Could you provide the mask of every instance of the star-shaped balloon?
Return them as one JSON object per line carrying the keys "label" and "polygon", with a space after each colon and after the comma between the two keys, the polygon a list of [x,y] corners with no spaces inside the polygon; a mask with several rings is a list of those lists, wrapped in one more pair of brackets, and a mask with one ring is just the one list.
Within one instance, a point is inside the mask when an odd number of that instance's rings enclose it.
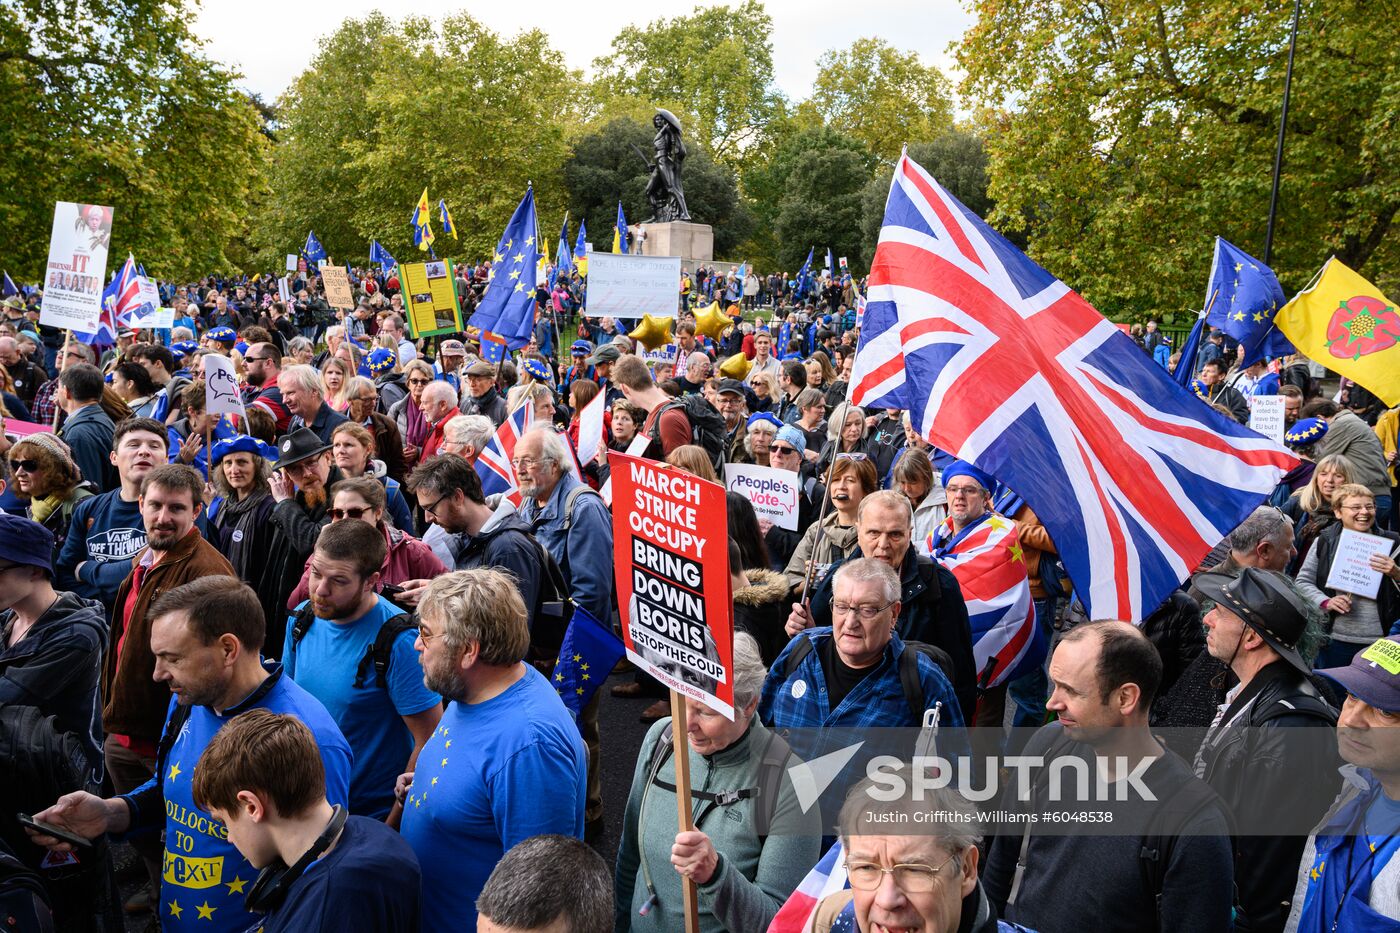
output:
{"label": "star-shaped balloon", "polygon": [[719,373],[725,377],[743,381],[752,368],[753,364],[742,352],[733,355],[724,361],[718,368]]}
{"label": "star-shaped balloon", "polygon": [[673,338],[670,329],[671,318],[657,317],[650,314],[645,314],[641,322],[628,336],[642,344],[648,350],[654,350],[671,342]]}
{"label": "star-shaped balloon", "polygon": [[723,313],[717,301],[708,306],[699,310],[696,317],[696,330],[715,341],[721,340],[725,331],[729,329],[733,324],[732,320]]}

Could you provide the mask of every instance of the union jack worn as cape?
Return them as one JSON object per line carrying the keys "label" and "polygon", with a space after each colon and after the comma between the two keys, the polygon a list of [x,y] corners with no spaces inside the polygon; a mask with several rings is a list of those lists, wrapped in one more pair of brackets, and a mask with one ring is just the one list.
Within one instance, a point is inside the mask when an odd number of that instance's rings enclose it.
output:
{"label": "union jack worn as cape", "polygon": [[839,839],[804,878],[792,895],[784,902],[767,929],[767,933],[806,933],[818,904],[825,897],[849,887],[843,849]]}
{"label": "union jack worn as cape", "polygon": [[867,307],[852,376],[852,402],[867,408],[902,408],[930,443],[987,472],[1025,497],[1051,536],[1089,617],[1139,621],[1154,610],[1214,546],[1259,504],[1297,460],[1276,443],[1224,417],[1185,391],[1088,303],[1000,236],[905,155],[895,171],[867,292]]}
{"label": "union jack worn as cape", "polygon": [[944,565],[957,579],[968,610],[976,664],[980,676],[990,661],[995,661],[987,686],[996,686],[1030,671],[1044,661],[1048,647],[1047,639],[1035,623],[1035,613],[1016,522],[990,511],[958,533],[949,517],[929,533],[927,544],[930,555]]}
{"label": "union jack worn as cape", "polygon": [[528,424],[533,407],[529,403],[520,405],[502,423],[491,440],[481,452],[475,464],[475,468],[482,481],[483,495],[488,496],[499,493],[506,494],[512,503],[518,506],[520,502],[517,479],[511,461],[514,456],[514,449]]}

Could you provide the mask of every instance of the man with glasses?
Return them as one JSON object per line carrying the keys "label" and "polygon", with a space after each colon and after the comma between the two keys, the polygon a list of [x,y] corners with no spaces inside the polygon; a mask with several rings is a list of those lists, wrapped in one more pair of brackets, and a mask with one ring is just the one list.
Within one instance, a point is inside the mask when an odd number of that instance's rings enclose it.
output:
{"label": "man with glasses", "polygon": [[[322,442],[311,429],[302,427],[278,439],[278,469],[269,479],[270,491],[276,503],[272,513],[273,532],[270,545],[269,566],[282,568],[282,579],[275,605],[283,606],[298,583],[319,537],[322,527],[330,523],[328,489],[343,477],[333,463],[330,444]],[[281,649],[274,638],[268,650]]]}
{"label": "man with glasses", "polygon": [[292,416],[284,403],[278,381],[282,371],[281,354],[272,343],[256,343],[249,347],[244,356],[245,371],[250,394],[246,400],[249,405],[258,405],[268,411],[274,419],[276,434],[281,435],[288,431]]}
{"label": "man with glasses", "polygon": [[[965,721],[951,683],[930,655],[908,649],[896,630],[902,607],[900,577],[885,561],[859,557],[840,565],[834,572],[833,598],[829,605],[831,626],[809,628],[797,634],[774,662],[763,689],[757,713],[764,724],[775,729],[830,727],[916,727],[922,724],[922,711],[941,706],[940,723],[959,726]],[[921,713],[916,717],[904,685],[907,678],[919,683]]]}
{"label": "man with glasses", "polygon": [[[322,702],[349,742],[353,757],[350,781],[349,812],[382,820],[394,806],[393,784],[398,774],[413,770],[417,755],[441,718],[441,696],[425,687],[414,646],[417,634],[400,608],[376,592],[387,551],[387,541],[377,527],[364,521],[339,521],[323,527],[308,565],[308,599],[299,604],[285,623],[282,659],[286,674]],[[382,673],[376,663],[364,664],[366,657],[385,663]],[[391,627],[396,617],[405,624]]]}

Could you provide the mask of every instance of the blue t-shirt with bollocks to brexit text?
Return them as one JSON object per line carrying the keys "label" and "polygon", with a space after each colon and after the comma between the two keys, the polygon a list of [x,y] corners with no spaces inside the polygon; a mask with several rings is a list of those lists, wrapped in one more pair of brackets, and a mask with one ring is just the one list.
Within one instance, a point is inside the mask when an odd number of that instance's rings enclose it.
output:
{"label": "blue t-shirt with bollocks to brexit text", "polygon": [[[280,665],[270,665],[270,677],[245,700],[220,714],[205,706],[193,706],[169,750],[159,781],[164,797],[166,835],[159,909],[161,928],[168,933],[240,933],[256,926],[260,917],[245,910],[243,901],[258,873],[228,840],[225,826],[194,804],[191,782],[197,761],[216,732],[235,715],[257,708],[296,716],[313,732],[325,766],[327,799],[333,804],[347,804],[352,758],[350,748],[337,726],[320,702],[283,674]],[[155,779],[126,797],[136,797],[155,783]],[[174,711],[177,702],[172,698],[170,712]]]}
{"label": "blue t-shirt with bollocks to brexit text", "polygon": [[418,856],[423,881],[422,933],[455,933],[476,928],[476,899],[495,865],[514,844],[533,835],[556,833],[582,838],[586,797],[587,757],[577,725],[544,675],[526,664],[523,677],[497,696],[478,704],[450,703],[439,725],[420,754],[405,806],[401,832]]}
{"label": "blue t-shirt with bollocks to brexit text", "polygon": [[416,631],[402,631],[393,643],[385,690],[371,664],[362,686],[354,687],[356,671],[385,621],[404,612],[388,600],[378,596],[375,607],[355,621],[342,623],[315,618],[299,643],[294,643],[291,634],[295,614],[288,620],[282,655],[285,671],[325,706],[349,743],[355,758],[350,780],[350,813],[383,819],[394,802],[393,790],[398,775],[406,771],[415,740],[403,719],[441,704],[441,697],[424,686],[423,673],[415,647]]}

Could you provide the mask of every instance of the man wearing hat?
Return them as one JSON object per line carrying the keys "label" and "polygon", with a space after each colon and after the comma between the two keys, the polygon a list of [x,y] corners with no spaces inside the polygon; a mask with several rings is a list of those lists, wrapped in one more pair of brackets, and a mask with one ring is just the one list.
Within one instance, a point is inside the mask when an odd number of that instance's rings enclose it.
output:
{"label": "man wearing hat", "polygon": [[17,338],[6,336],[0,336],[0,362],[14,381],[14,394],[29,407],[32,403],[39,388],[48,378],[43,369],[22,355]]}
{"label": "man wearing hat", "polygon": [[610,409],[614,402],[624,397],[622,391],[612,381],[612,369],[622,355],[620,347],[612,343],[603,343],[586,360],[586,365],[593,367],[595,372],[594,378],[605,397],[604,406]]}
{"label": "man wearing hat", "polygon": [[1204,617],[1208,653],[1228,666],[1240,682],[1225,698],[1197,754],[1194,769],[1226,803],[1235,818],[1234,862],[1241,926],[1251,930],[1282,930],[1288,914],[1293,881],[1290,871],[1303,853],[1303,837],[1259,835],[1285,815],[1312,823],[1325,812],[1339,785],[1332,728],[1337,714],[1308,679],[1310,664],[1299,651],[1309,626],[1308,606],[1281,572],[1246,566],[1236,576],[1212,571],[1196,575],[1193,586],[1216,605]]}
{"label": "man wearing hat", "polygon": [[[276,503],[272,513],[273,533],[268,566],[282,568],[281,587],[276,605],[285,606],[287,599],[297,584],[314,549],[322,527],[329,523],[328,510],[330,504],[328,490],[343,477],[331,458],[331,443],[323,441],[311,428],[301,427],[279,438],[277,445],[278,469],[269,479],[269,488]],[[280,653],[280,646],[274,638],[266,649]]]}
{"label": "man wearing hat", "polygon": [[731,378],[721,378],[716,384],[716,406],[726,424],[725,457],[726,462],[737,462],[736,458],[742,453],[748,416],[746,388],[742,382]]}
{"label": "man wearing hat", "polygon": [[587,340],[577,340],[572,345],[570,349],[572,364],[564,373],[560,383],[560,392],[567,399],[570,385],[577,379],[595,380],[596,376],[596,371],[586,363],[586,358],[592,353],[593,347]]}
{"label": "man wearing hat", "polygon": [[1337,725],[1337,747],[1343,760],[1341,792],[1308,840],[1298,871],[1287,931],[1400,931],[1400,799],[1400,635],[1380,639],[1354,656],[1349,666],[1316,672],[1340,684],[1347,694]]}
{"label": "man wearing hat", "polygon": [[488,417],[498,428],[508,415],[507,402],[498,390],[495,382],[497,370],[494,365],[483,360],[478,360],[466,368],[465,373],[467,385],[467,391],[460,405],[460,414],[478,414]]}
{"label": "man wearing hat", "polygon": [[454,339],[447,339],[440,342],[437,349],[437,361],[434,365],[434,372],[437,379],[447,382],[460,392],[461,388],[461,380],[459,374],[467,354],[466,348],[460,340]]}

